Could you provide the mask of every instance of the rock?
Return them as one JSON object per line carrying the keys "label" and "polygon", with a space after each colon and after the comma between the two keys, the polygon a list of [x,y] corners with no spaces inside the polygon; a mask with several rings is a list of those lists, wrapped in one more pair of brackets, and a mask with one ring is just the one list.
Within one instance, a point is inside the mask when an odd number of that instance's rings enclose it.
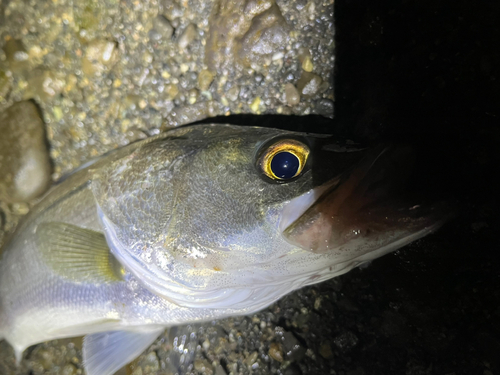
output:
{"label": "rock", "polygon": [[182,6],[178,4],[176,0],[162,0],[160,3],[162,12],[165,17],[170,21],[176,20],[177,19],[183,16],[184,12]]}
{"label": "rock", "polygon": [[209,89],[210,85],[214,79],[214,75],[208,70],[204,69],[199,73],[198,78],[198,85],[201,91],[205,91]]}
{"label": "rock", "polygon": [[16,73],[20,73],[28,69],[29,63],[29,56],[21,40],[17,39],[9,38],[6,42],[3,48],[9,67],[11,71]]}
{"label": "rock", "polygon": [[279,8],[274,0],[257,1],[253,0],[219,0],[214,3],[212,14],[209,20],[209,32],[205,49],[205,58],[208,68],[220,74],[240,65],[258,70],[271,62],[272,55],[284,51],[288,41],[288,28]]}
{"label": "rock", "polygon": [[332,100],[326,99],[322,98],[324,99],[320,99],[315,102],[314,112],[320,115],[327,117],[333,118],[334,110],[334,104]]}
{"label": "rock", "polygon": [[194,24],[190,23],[179,38],[177,42],[179,47],[184,50],[185,49],[186,49],[189,44],[195,39],[196,35],[196,28]]}
{"label": "rock", "polygon": [[160,35],[160,39],[170,39],[173,33],[173,28],[170,23],[164,16],[160,15],[153,20],[153,27],[156,32]]}
{"label": "rock", "polygon": [[321,344],[319,349],[319,353],[323,358],[328,359],[332,357],[333,355],[333,354],[329,341],[326,341]]}
{"label": "rock", "polygon": [[229,100],[235,102],[238,98],[240,90],[239,86],[236,85],[227,91],[226,95]]}
{"label": "rock", "polygon": [[297,83],[297,88],[301,95],[309,97],[313,96],[320,92],[322,86],[323,80],[318,75],[309,72],[303,71],[302,75]]}
{"label": "rock", "polygon": [[269,355],[275,360],[279,362],[283,362],[284,358],[283,357],[283,351],[281,345],[277,343],[271,343],[269,351]]}
{"label": "rock", "polygon": [[258,353],[257,351],[253,351],[247,358],[245,358],[244,362],[248,367],[252,367],[253,364],[257,361],[258,357]]}
{"label": "rock", "polygon": [[82,70],[86,75],[91,77],[97,74],[101,74],[115,65],[118,59],[118,51],[116,42],[106,40],[96,39],[89,43],[86,49],[85,56],[82,60]]}
{"label": "rock", "polygon": [[312,56],[309,50],[305,48],[299,48],[298,55],[299,60],[301,64],[302,69],[307,72],[312,72],[313,68]]}
{"label": "rock", "polygon": [[61,374],[64,375],[75,375],[77,374],[77,370],[74,365],[70,364],[66,364],[62,369]]}
{"label": "rock", "polygon": [[64,88],[66,84],[65,80],[61,78],[57,77],[56,73],[51,71],[35,69],[30,75],[31,76],[28,80],[28,85],[23,97],[25,100],[34,98],[38,98],[42,101],[46,101],[51,98],[61,93]]}
{"label": "rock", "polygon": [[[239,57],[244,64],[255,69],[261,65],[268,65],[272,55],[283,51],[288,41],[288,35],[286,23],[277,4],[273,4],[264,12],[253,18],[250,27],[241,40],[241,46],[239,52]],[[258,7],[258,5],[253,6]]]}
{"label": "rock", "polygon": [[288,105],[290,106],[294,106],[300,103],[300,95],[298,91],[293,84],[289,83],[288,82],[285,86],[285,99]]}
{"label": "rock", "polygon": [[194,369],[200,373],[206,375],[212,375],[213,373],[213,369],[211,364],[205,359],[196,359],[194,362]]}
{"label": "rock", "polygon": [[39,196],[47,190],[51,182],[51,164],[45,136],[44,124],[40,116],[38,109],[32,101],[24,101],[14,104],[0,114],[0,153],[0,199],[10,202],[20,202],[29,201]]}

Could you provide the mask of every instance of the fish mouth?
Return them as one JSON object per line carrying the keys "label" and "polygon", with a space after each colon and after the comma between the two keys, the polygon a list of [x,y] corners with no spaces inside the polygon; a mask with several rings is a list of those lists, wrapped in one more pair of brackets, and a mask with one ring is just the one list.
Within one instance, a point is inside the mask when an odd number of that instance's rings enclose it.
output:
{"label": "fish mouth", "polygon": [[286,241],[304,250],[319,254],[338,252],[340,257],[346,259],[353,259],[372,253],[374,258],[401,247],[439,228],[449,217],[444,202],[429,204],[412,201],[406,197],[403,189],[411,173],[414,156],[411,148],[405,146],[381,145],[367,152],[364,158],[348,171],[301,196],[294,199],[285,207],[280,228],[282,235]]}

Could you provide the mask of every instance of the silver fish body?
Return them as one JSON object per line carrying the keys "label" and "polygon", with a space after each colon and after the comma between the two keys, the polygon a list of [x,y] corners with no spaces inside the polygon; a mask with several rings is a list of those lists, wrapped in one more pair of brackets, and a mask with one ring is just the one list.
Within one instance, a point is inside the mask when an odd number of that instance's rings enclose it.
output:
{"label": "silver fish body", "polygon": [[[84,364],[89,375],[111,374],[145,350],[167,326],[245,314],[260,310],[291,291],[344,273],[358,265],[394,250],[437,229],[443,223],[443,217],[430,209],[421,210],[388,203],[389,190],[381,181],[392,180],[397,173],[386,175],[398,154],[385,148],[372,151],[339,149],[327,136],[309,135],[272,129],[216,125],[200,125],[176,129],[118,150],[77,171],[50,191],[30,212],[5,247],[0,265],[0,336],[13,346],[19,359],[28,346],[52,339],[84,335]],[[277,154],[291,156],[292,168],[298,168],[296,175],[281,178],[275,175],[272,163]],[[289,159],[277,168],[286,175]]]}

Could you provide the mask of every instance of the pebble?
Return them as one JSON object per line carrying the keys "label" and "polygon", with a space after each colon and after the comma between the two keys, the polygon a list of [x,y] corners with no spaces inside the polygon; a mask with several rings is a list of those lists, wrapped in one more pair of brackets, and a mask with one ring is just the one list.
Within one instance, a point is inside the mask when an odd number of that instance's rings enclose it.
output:
{"label": "pebble", "polygon": [[283,352],[280,344],[276,343],[271,343],[269,351],[269,355],[275,360],[279,362],[283,362],[284,358],[283,357]]}
{"label": "pebble", "polygon": [[333,118],[334,114],[334,104],[332,100],[323,98],[324,99],[320,99],[315,102],[314,112],[320,115],[327,117]]}
{"label": "pebble", "polygon": [[304,71],[301,76],[297,84],[297,88],[301,95],[310,97],[316,95],[320,91],[323,81],[320,76],[316,75],[316,74]]}
{"label": "pebble", "polygon": [[212,368],[212,365],[205,359],[196,359],[194,362],[194,369],[200,373],[204,374],[205,375],[212,375],[214,372]]}
{"label": "pebble", "polygon": [[45,136],[44,124],[40,116],[38,109],[32,101],[24,101],[14,104],[0,114],[0,153],[0,198],[8,202],[23,202],[32,200],[46,191],[50,185],[51,179],[51,164]]}
{"label": "pebble", "polygon": [[29,64],[28,60],[29,56],[21,40],[17,39],[9,38],[6,42],[3,48],[9,67],[12,72],[19,73],[24,71],[28,68]]}
{"label": "pebble", "polygon": [[229,100],[234,102],[235,101],[238,99],[240,90],[239,86],[233,86],[232,88],[227,91],[226,95]]}
{"label": "pebble", "polygon": [[190,23],[186,28],[180,37],[177,43],[179,47],[183,50],[186,49],[189,44],[195,39],[196,35],[196,28],[194,24]]}
{"label": "pebble", "polygon": [[245,360],[245,364],[250,367],[257,361],[258,357],[258,353],[257,351],[253,351]]}
{"label": "pebble", "polygon": [[77,370],[74,365],[70,364],[67,364],[62,368],[61,375],[73,375],[77,374]]}
{"label": "pebble", "polygon": [[82,69],[85,74],[91,77],[106,70],[111,68],[118,60],[118,53],[117,44],[113,41],[103,40],[97,39],[90,42],[86,49],[85,56],[82,61]]}
{"label": "pebble", "polygon": [[270,64],[273,56],[283,52],[288,42],[288,27],[279,7],[274,0],[252,1],[231,0],[227,1],[217,0],[214,5],[214,9],[219,9],[219,12],[213,12],[209,20],[209,31],[205,51],[205,59],[210,70],[223,74],[227,70],[233,71],[236,66],[242,66],[255,69],[259,69]]}
{"label": "pebble", "polygon": [[173,28],[168,20],[165,16],[159,15],[154,19],[153,23],[153,27],[156,32],[161,36],[158,39],[164,38],[162,39],[170,39],[173,33]]}
{"label": "pebble", "polygon": [[44,102],[49,100],[62,92],[66,84],[64,79],[57,77],[56,73],[46,70],[37,70],[39,69],[33,71],[30,75],[31,76],[28,80],[28,86],[23,96],[24,100],[35,98]]}
{"label": "pebble", "polygon": [[201,91],[204,91],[208,90],[214,78],[214,74],[208,70],[204,69],[199,73],[198,78],[198,85]]}
{"label": "pebble", "polygon": [[312,61],[311,56],[307,55],[309,56],[304,57],[306,58],[302,61],[302,69],[307,72],[312,72],[313,70],[313,65]]}
{"label": "pebble", "polygon": [[250,105],[250,108],[253,113],[259,113],[259,106],[261,102],[261,98],[260,97],[256,97],[252,102]]}
{"label": "pebble", "polygon": [[320,344],[319,353],[323,358],[328,359],[334,356],[329,342],[327,341]]}
{"label": "pebble", "polygon": [[297,89],[293,84],[289,83],[288,82],[285,86],[285,100],[289,106],[294,106],[300,103],[300,95]]}

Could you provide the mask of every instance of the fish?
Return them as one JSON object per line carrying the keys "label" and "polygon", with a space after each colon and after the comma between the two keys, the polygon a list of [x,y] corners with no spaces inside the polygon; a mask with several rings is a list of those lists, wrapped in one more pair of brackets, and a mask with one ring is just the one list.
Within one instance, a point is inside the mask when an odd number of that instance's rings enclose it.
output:
{"label": "fish", "polygon": [[111,375],[146,350],[167,327],[253,313],[263,309],[294,290],[329,279],[402,247],[437,230],[447,219],[439,205],[410,203],[398,197],[408,173],[411,151],[405,146],[382,145],[367,148],[326,135],[295,132],[271,128],[210,124],[177,128],[115,150],[83,166],[56,185],[33,207],[4,246],[0,266],[0,337],[12,345],[19,363],[25,349],[34,344],[59,338],[83,336],[83,363],[88,375]]}

